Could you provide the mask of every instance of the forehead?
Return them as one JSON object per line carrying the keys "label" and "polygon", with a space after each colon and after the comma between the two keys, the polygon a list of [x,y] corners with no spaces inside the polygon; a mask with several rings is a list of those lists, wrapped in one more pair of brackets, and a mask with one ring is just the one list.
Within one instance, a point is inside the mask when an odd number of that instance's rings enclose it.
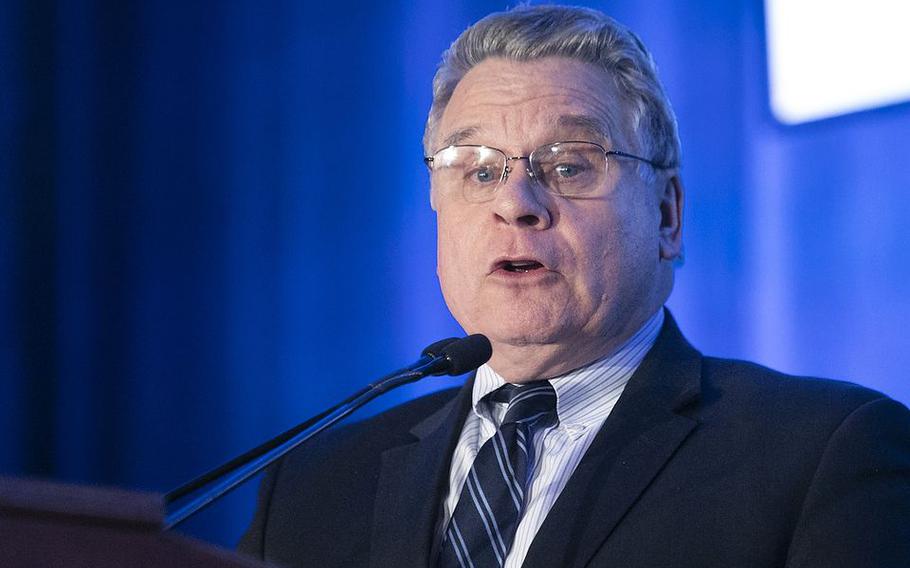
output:
{"label": "forehead", "polygon": [[604,71],[590,64],[561,57],[554,57],[526,62],[518,62],[497,58],[488,59],[473,67],[459,82],[441,118],[435,140],[437,148],[459,143],[483,143],[521,151],[536,145],[558,140],[581,139],[616,145],[626,142],[626,106],[611,79]]}

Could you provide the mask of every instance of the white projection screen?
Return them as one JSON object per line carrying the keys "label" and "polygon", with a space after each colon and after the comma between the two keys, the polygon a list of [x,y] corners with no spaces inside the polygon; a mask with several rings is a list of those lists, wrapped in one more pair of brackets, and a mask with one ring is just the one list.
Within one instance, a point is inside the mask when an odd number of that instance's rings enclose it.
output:
{"label": "white projection screen", "polygon": [[795,124],[910,100],[910,0],[865,0],[861,2],[842,0],[765,0],[771,110],[777,119],[784,124]]}

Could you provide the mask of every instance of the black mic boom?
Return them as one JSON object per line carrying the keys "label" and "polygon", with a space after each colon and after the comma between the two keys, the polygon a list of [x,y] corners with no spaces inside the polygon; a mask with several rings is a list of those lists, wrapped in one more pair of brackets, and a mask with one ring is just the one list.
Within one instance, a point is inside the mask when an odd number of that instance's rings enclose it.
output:
{"label": "black mic boom", "polygon": [[492,356],[492,348],[488,339],[479,333],[461,339],[449,338],[435,342],[423,350],[421,358],[411,365],[386,376],[371,384],[339,403],[285,432],[166,494],[164,498],[165,504],[169,505],[211,485],[211,487],[185,505],[167,515],[164,528],[170,529],[244,482],[284,455],[356,410],[382,393],[431,375],[459,375],[475,369],[485,363]]}

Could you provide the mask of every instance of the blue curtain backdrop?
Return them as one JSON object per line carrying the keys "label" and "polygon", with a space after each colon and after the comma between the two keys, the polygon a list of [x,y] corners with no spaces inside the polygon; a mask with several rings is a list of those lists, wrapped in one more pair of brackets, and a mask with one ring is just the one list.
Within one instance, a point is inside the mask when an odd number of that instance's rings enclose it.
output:
{"label": "blue curtain backdrop", "polygon": [[[447,312],[435,279],[435,231],[419,144],[438,55],[463,28],[486,13],[506,7],[503,1],[364,2],[341,5],[319,2],[161,2],[4,0],[0,22],[0,473],[164,491],[293,424],[414,358],[426,343],[460,332]],[[910,403],[908,268],[905,231],[910,205],[910,105],[905,104],[796,126],[779,125],[769,113],[763,11],[761,1],[616,0],[592,3],[637,30],[654,53],[678,114],[684,148],[687,259],[670,304],[690,340],[707,353],[751,359],[786,371],[853,380]],[[185,526],[186,532],[231,546],[251,513],[254,488],[249,486]],[[403,390],[370,410],[449,384],[440,379]]]}

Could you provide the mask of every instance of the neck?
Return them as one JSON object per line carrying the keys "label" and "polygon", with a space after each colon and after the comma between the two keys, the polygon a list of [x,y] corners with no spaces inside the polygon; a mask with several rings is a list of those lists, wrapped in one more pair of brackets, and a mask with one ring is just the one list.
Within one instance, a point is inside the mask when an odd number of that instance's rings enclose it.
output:
{"label": "neck", "polygon": [[568,345],[560,344],[530,345],[512,345],[493,341],[493,355],[488,363],[493,370],[508,382],[518,384],[560,376],[602,358],[612,352],[609,347],[594,349],[577,349],[575,345],[571,350]]}
{"label": "neck", "polygon": [[603,336],[583,338],[574,338],[563,342],[540,344],[518,344],[493,340],[493,355],[489,362],[490,367],[508,382],[518,384],[557,377],[611,355],[616,352],[649,321],[653,313],[629,323],[621,332]]}

